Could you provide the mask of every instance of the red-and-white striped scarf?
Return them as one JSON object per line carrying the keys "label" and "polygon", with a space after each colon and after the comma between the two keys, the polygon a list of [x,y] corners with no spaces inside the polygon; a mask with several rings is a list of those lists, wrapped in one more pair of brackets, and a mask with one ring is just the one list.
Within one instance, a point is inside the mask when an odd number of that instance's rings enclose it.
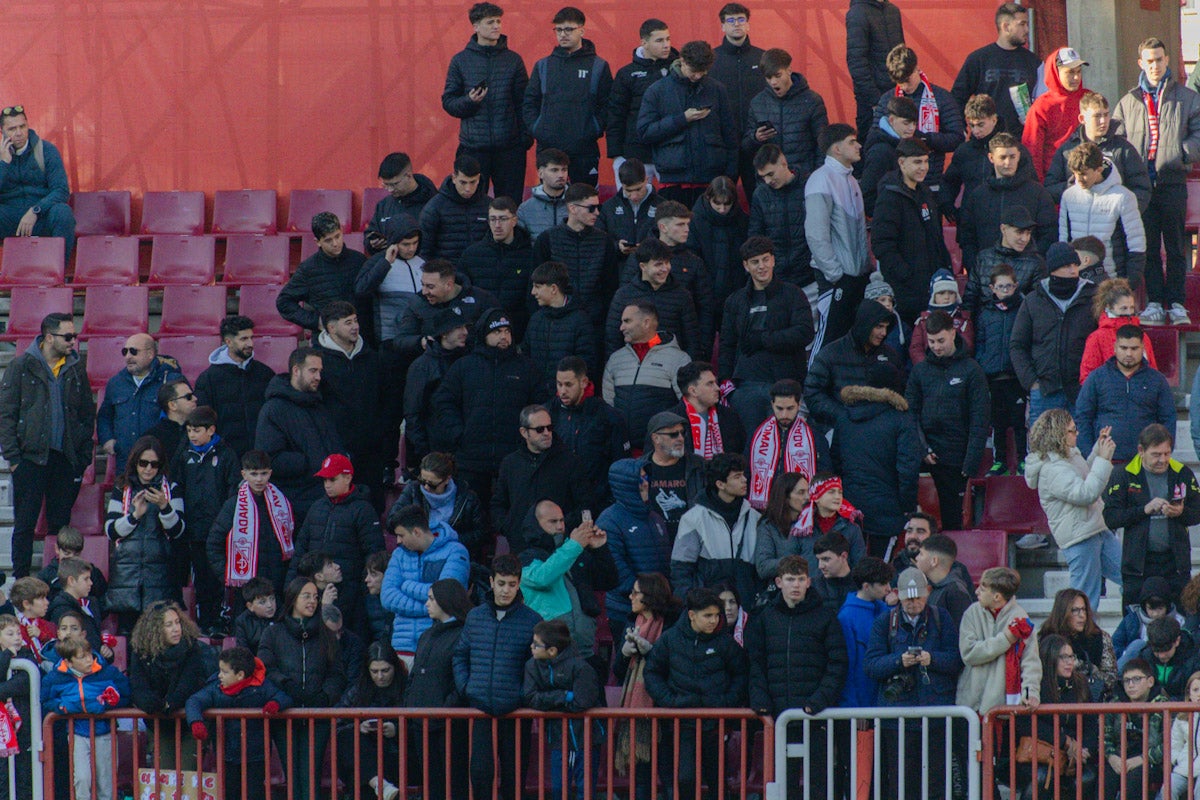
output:
{"label": "red-and-white striped scarf", "polygon": [[[257,504],[247,482],[243,481],[239,487],[236,499],[233,525],[227,537],[225,583],[229,586],[242,586],[257,574],[258,542],[259,528]],[[268,484],[264,493],[266,506],[272,529],[280,545],[284,561],[290,560],[294,553],[293,539],[294,521],[290,503],[280,490],[272,484]]]}
{"label": "red-and-white striped scarf", "polygon": [[701,422],[700,414],[687,399],[683,400],[691,431],[693,451],[708,459],[717,454],[723,453],[723,443],[718,422],[716,405],[709,409],[706,415],[707,436]]}
{"label": "red-and-white striped scarf", "polygon": [[[940,113],[934,93],[932,85],[922,71],[918,71],[918,75],[923,87],[922,97],[919,103],[918,131],[927,133],[940,131]],[[895,97],[905,96],[903,88],[898,85],[895,90]]]}
{"label": "red-and-white striped scarf", "polygon": [[1157,92],[1149,92],[1143,91],[1143,97],[1147,108],[1149,135],[1149,142],[1146,160],[1152,164],[1155,160],[1159,138],[1159,121],[1157,97]]}

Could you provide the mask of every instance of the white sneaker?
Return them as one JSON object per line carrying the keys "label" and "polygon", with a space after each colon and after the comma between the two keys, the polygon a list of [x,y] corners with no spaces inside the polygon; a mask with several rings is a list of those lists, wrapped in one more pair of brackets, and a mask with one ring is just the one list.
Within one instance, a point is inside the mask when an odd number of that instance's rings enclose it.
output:
{"label": "white sneaker", "polygon": [[[399,788],[385,779],[383,782],[382,796],[383,800],[396,800],[400,792]],[[371,778],[368,783],[371,789],[378,793],[378,776]]]}
{"label": "white sneaker", "polygon": [[1173,303],[1168,312],[1171,324],[1178,325],[1190,325],[1191,321],[1188,312],[1184,306],[1178,303]]}
{"label": "white sneaker", "polygon": [[1166,322],[1166,314],[1161,304],[1157,302],[1149,302],[1139,316],[1140,321],[1145,324],[1162,324]]}
{"label": "white sneaker", "polygon": [[1049,542],[1046,536],[1038,534],[1030,533],[1019,538],[1015,543],[1015,547],[1024,550],[1034,550],[1049,547]]}

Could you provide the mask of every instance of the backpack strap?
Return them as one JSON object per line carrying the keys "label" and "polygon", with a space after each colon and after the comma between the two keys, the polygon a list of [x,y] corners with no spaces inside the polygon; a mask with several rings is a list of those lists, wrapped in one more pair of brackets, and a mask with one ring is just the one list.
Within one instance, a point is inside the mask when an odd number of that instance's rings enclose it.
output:
{"label": "backpack strap", "polygon": [[45,171],[45,162],[43,142],[39,137],[33,148],[33,156],[40,170],[44,173]]}

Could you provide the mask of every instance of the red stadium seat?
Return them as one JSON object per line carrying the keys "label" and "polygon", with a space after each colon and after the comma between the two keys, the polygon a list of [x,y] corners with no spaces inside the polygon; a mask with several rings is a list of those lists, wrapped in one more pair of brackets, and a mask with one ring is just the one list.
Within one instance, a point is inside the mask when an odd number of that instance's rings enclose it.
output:
{"label": "red stadium seat", "polygon": [[1200,179],[1189,177],[1186,181],[1186,189],[1187,195],[1185,215],[1185,229],[1193,232],[1200,230]]}
{"label": "red stadium seat", "polygon": [[937,520],[940,528],[941,522],[940,509],[937,492],[931,476],[922,474],[919,478],[918,493],[918,506],[920,510],[931,515]]}
{"label": "red stadium seat", "polygon": [[84,315],[81,336],[85,338],[96,336],[119,336],[123,339],[137,332],[147,332],[149,328],[148,300],[150,291],[144,286],[89,286],[85,294]]}
{"label": "red stadium seat", "polygon": [[1170,386],[1175,387],[1180,386],[1180,339],[1179,326],[1147,326],[1142,329],[1152,344],[1158,370],[1166,377]]}
{"label": "red stadium seat", "polygon": [[0,260],[0,285],[9,286],[21,285],[50,287],[63,285],[65,281],[65,240],[58,237],[7,237],[3,243],[3,254]]}
{"label": "red stadium seat", "polygon": [[76,237],[109,235],[126,236],[131,232],[131,193],[126,191],[75,192],[70,200],[76,220]]}
{"label": "red stadium seat", "polygon": [[963,271],[963,265],[962,254],[956,239],[957,233],[957,227],[943,225],[943,236],[945,245],[949,253],[951,262],[952,272],[957,274]]}
{"label": "red stadium seat", "polygon": [[204,233],[204,193],[199,191],[149,191],[144,194],[140,231],[142,235],[199,235]]}
{"label": "red stadium seat", "polygon": [[[1193,325],[1200,325],[1200,272],[1192,271],[1189,270],[1185,275],[1185,306],[1190,316],[1193,321]],[[1187,329],[1189,326],[1175,326]]]}
{"label": "red stadium seat", "polygon": [[196,335],[219,333],[220,325],[226,314],[226,286],[185,286],[173,285],[164,287],[161,322],[159,333],[163,335],[191,334]]}
{"label": "red stadium seat", "polygon": [[[104,528],[109,490],[101,484],[83,484],[72,508],[70,525],[80,531],[85,538],[83,557],[96,566],[108,577],[108,544],[104,534]],[[48,548],[53,543],[56,532],[47,531],[44,514],[39,520],[35,533],[39,536],[45,536]]]}
{"label": "red stadium seat", "polygon": [[[362,252],[364,251],[364,234],[360,231],[345,234],[344,239],[345,247]],[[309,233],[302,238],[300,256],[302,261],[316,253],[318,246],[314,237]]]}
{"label": "red stadium seat", "polygon": [[214,192],[214,199],[212,229],[212,234],[274,234],[277,229],[277,193],[273,190],[219,190]]}
{"label": "red stadium seat", "polygon": [[225,260],[222,283],[237,286],[249,284],[285,284],[290,276],[290,238],[284,235],[244,235],[229,237],[226,242]]}
{"label": "red stadium seat", "polygon": [[311,235],[312,219],[317,213],[328,211],[334,213],[342,224],[343,231],[349,233],[352,225],[352,194],[350,190],[334,190],[320,189],[306,190],[299,189],[291,191],[289,199],[289,209],[286,230],[290,232],[301,232]]}
{"label": "red stadium seat", "polygon": [[40,334],[42,320],[47,314],[54,313],[73,314],[73,291],[68,287],[53,288],[16,286],[11,290],[11,301],[7,327],[4,333],[0,335],[0,341],[15,341],[22,338],[35,337]]}
{"label": "red stadium seat", "polygon": [[1005,530],[965,530],[961,531],[942,531],[954,541],[958,549],[957,558],[967,569],[974,583],[978,584],[984,570],[998,566],[1007,566],[1008,556],[1007,536]]}
{"label": "red stadium seat", "polygon": [[90,385],[93,391],[99,391],[103,389],[110,378],[125,367],[124,357],[119,353],[128,337],[123,335],[91,338],[87,343],[85,364]]}
{"label": "red stadium seat", "polygon": [[974,522],[974,527],[980,529],[999,529],[1011,533],[1049,533],[1048,522],[1040,503],[1037,490],[1029,487],[1022,476],[997,476],[986,478],[969,480],[967,490],[967,502],[977,509],[982,500],[982,513]]}
{"label": "red stadium seat", "polygon": [[76,286],[101,285],[137,285],[139,281],[139,242],[135,237],[109,236],[83,236],[77,240],[74,271],[71,283]]}
{"label": "red stadium seat", "polygon": [[[288,358],[298,345],[296,337],[282,336],[256,336],[254,340],[254,351],[253,358],[269,367],[277,373],[287,373]],[[259,328],[255,328],[256,334]]]}
{"label": "red stadium seat", "polygon": [[215,334],[210,336],[164,336],[159,339],[159,353],[176,359],[184,376],[193,384],[198,376],[209,366],[209,355],[221,345],[221,338]]}
{"label": "red stadium seat", "polygon": [[381,187],[371,187],[363,190],[363,201],[361,215],[361,222],[358,229],[364,231],[371,220],[378,202],[389,194],[388,189]]}
{"label": "red stadium seat", "polygon": [[276,308],[276,299],[282,287],[278,285],[248,285],[240,287],[238,313],[254,321],[256,334],[265,335],[298,336],[301,332],[301,328],[283,319]]}
{"label": "red stadium seat", "polygon": [[148,286],[159,287],[172,284],[197,285],[209,285],[215,283],[215,239],[210,236],[169,235],[154,237]]}

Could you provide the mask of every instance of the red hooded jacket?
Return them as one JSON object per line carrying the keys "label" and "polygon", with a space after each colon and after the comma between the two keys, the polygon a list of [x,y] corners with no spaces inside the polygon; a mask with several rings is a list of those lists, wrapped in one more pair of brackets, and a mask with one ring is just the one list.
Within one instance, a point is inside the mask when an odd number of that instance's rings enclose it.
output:
{"label": "red hooded jacket", "polygon": [[1056,60],[1058,51],[1057,47],[1044,61],[1044,77],[1048,91],[1035,99],[1028,113],[1021,141],[1030,152],[1039,181],[1044,181],[1046,173],[1059,146],[1066,141],[1079,125],[1080,99],[1087,90],[1082,83],[1075,91],[1069,92],[1062,86],[1057,69]]}

